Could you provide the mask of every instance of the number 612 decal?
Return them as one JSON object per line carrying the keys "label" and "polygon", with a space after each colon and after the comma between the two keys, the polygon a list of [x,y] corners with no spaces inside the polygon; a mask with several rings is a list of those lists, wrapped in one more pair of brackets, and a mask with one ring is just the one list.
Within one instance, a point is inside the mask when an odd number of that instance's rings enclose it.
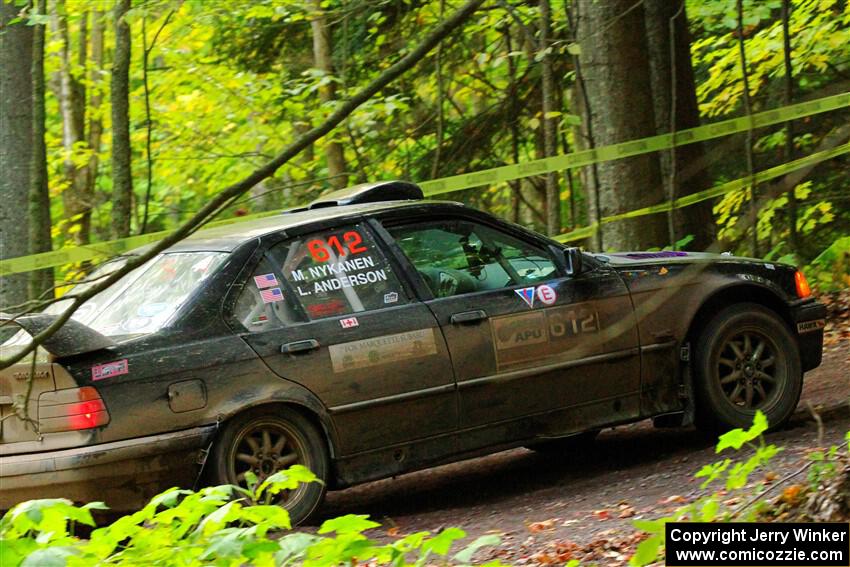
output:
{"label": "number 612 decal", "polygon": [[356,231],[348,231],[342,234],[342,242],[337,235],[333,235],[325,239],[317,238],[307,242],[307,246],[313,260],[319,262],[325,262],[331,259],[331,250],[335,250],[339,256],[353,255],[368,251],[367,247],[362,245],[362,236]]}

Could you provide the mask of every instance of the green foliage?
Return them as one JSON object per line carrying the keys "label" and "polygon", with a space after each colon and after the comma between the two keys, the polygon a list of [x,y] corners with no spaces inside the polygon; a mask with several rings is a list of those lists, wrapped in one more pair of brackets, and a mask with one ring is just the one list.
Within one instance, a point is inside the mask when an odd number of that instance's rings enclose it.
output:
{"label": "green foliage", "polygon": [[[426,565],[434,556],[447,557],[453,545],[467,535],[461,529],[449,528],[434,536],[426,532],[413,533],[384,545],[368,538],[364,532],[380,526],[363,515],[348,515],[324,521],[315,534],[291,531],[288,511],[272,502],[278,493],[318,479],[305,467],[297,465],[273,475],[261,483],[249,478],[249,488],[228,485],[207,487],[198,491],[170,489],[156,496],[141,510],[92,531],[88,540],[74,534],[74,524],[96,527],[91,511],[107,509],[100,502],[79,507],[64,499],[33,500],[19,504],[7,512],[0,521],[0,564],[4,567],[79,567],[95,565],[161,566],[270,566],[300,564],[308,566],[331,566],[346,563],[372,562],[383,565]],[[469,563],[478,549],[499,544],[499,537],[488,535],[477,539],[452,557],[459,563]]]}
{"label": "green foliage", "polygon": [[837,239],[815,258],[806,269],[806,273],[812,284],[822,291],[831,291],[850,287],[850,236],[844,236]]}
{"label": "green foliage", "polygon": [[655,562],[662,557],[665,540],[665,526],[666,522],[691,521],[709,522],[718,521],[747,520],[754,518],[757,508],[734,509],[726,502],[735,502],[729,497],[739,494],[749,500],[764,488],[763,484],[750,485],[753,472],[765,469],[775,455],[782,450],[774,445],[765,443],[762,436],[769,427],[766,417],[761,411],[757,411],[750,429],[734,429],[720,436],[714,450],[719,454],[728,449],[739,451],[746,446],[753,450],[743,461],[730,458],[703,466],[694,476],[705,479],[700,487],[704,489],[719,479],[724,481],[724,498],[717,493],[708,494],[676,510],[672,515],[655,520],[637,520],[632,523],[636,528],[650,535],[640,544],[630,562],[634,566],[640,566]]}

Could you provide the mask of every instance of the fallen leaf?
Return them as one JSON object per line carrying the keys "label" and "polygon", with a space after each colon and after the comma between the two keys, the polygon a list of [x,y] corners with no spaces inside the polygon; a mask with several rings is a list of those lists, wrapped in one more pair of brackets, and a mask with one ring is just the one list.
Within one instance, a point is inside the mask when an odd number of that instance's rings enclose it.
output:
{"label": "fallen leaf", "polygon": [[618,517],[622,519],[623,518],[629,518],[635,515],[636,513],[634,508],[630,506],[622,506],[620,513]]}
{"label": "fallen leaf", "polygon": [[400,537],[399,530],[400,529],[396,526],[392,527],[387,530],[387,535],[391,537]]}
{"label": "fallen leaf", "polygon": [[610,512],[606,509],[600,509],[602,510],[597,510],[593,511],[593,515],[597,517],[597,519],[602,520],[606,520],[610,518]]}
{"label": "fallen leaf", "polygon": [[554,528],[555,524],[558,519],[549,519],[542,521],[529,523],[527,526],[528,530],[533,533],[536,533]]}
{"label": "fallen leaf", "polygon": [[684,496],[678,495],[672,495],[659,502],[662,504],[669,504],[673,503],[682,504],[687,502],[687,500]]}
{"label": "fallen leaf", "polygon": [[790,505],[795,505],[799,500],[800,494],[802,490],[802,486],[798,485],[792,485],[784,489],[780,498],[782,501]]}

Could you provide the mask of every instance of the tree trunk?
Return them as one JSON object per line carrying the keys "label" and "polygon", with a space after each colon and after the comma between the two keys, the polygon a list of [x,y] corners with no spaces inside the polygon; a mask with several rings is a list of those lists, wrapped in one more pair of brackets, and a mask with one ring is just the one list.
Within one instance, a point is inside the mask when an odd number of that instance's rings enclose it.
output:
{"label": "tree trunk", "polygon": [[53,26],[61,45],[60,52],[59,90],[58,95],[62,124],[62,141],[64,152],[63,174],[65,179],[65,188],[62,193],[63,207],[68,222],[64,231],[79,245],[88,244],[90,232],[91,199],[87,199],[85,194],[86,182],[85,168],[78,168],[74,159],[74,154],[84,139],[85,127],[85,87],[75,76],[75,65],[84,68],[86,62],[87,14],[81,19],[79,35],[80,45],[76,63],[74,63],[67,17],[64,0],[54,0],[52,17]]}
{"label": "tree trunk", "polygon": [[101,109],[103,102],[103,86],[101,79],[104,61],[104,13],[97,9],[92,15],[91,42],[91,58],[92,68],[89,81],[91,86],[89,100],[89,126],[87,136],[87,144],[92,153],[88,163],[85,168],[84,198],[92,205],[95,201],[95,186],[99,165],[98,155],[100,151],[103,126],[101,115]]}
{"label": "tree trunk", "polygon": [[[647,137],[656,133],[645,32],[643,7],[630,0],[580,0],[577,29],[581,52],[579,57],[587,96],[593,103],[590,114],[595,143],[599,146]],[[657,155],[649,154],[600,163],[597,168],[599,185],[599,207],[602,217],[660,203],[665,200]],[[645,248],[664,244],[668,238],[664,215],[652,215],[604,225],[604,246],[610,249]]]}
{"label": "tree trunk", "polygon": [[[684,0],[645,0],[644,4],[656,127],[657,133],[662,134],[699,126],[700,118],[690,51],[690,38]],[[709,179],[703,145],[698,142],[660,153],[661,174],[666,196],[669,201],[707,189]],[[704,250],[714,242],[716,236],[711,201],[703,202],[671,212],[672,228],[669,240],[671,245],[688,234],[695,238],[689,246],[694,249]]]}
{"label": "tree trunk", "polygon": [[130,8],[130,0],[116,0],[114,11],[115,41],[115,48],[110,87],[111,97],[112,135],[113,217],[113,233],[116,238],[128,237],[130,233],[132,206],[132,188],[131,151],[129,131],[129,72],[131,52],[131,41],[130,28],[124,17]]}
{"label": "tree trunk", "polygon": [[[782,0],[782,8],[781,12],[783,35],[783,58],[785,75],[784,79],[783,102],[785,106],[792,105],[794,89],[794,79],[792,71],[789,21],[791,9],[790,0]],[[797,228],[797,202],[795,192],[795,187],[789,187],[787,194],[788,201],[787,216],[789,231],[789,245],[792,253],[800,255],[800,240]],[[785,123],[785,131],[784,160],[787,163],[795,158],[793,120]]]}
{"label": "tree trunk", "polygon": [[[313,0],[313,6],[314,14],[311,23],[313,38],[314,66],[328,76],[333,76],[334,72],[332,58],[330,32],[323,11],[321,0]],[[325,154],[330,184],[336,188],[345,188],[349,182],[346,173],[346,166],[342,146],[336,141],[332,139],[325,142]],[[330,82],[319,89],[319,97],[323,105],[333,103],[336,99],[336,87],[334,82]]]}
{"label": "tree trunk", "polygon": [[[33,118],[31,73],[33,38],[33,28],[22,21],[8,25],[9,21],[17,17],[20,10],[15,0],[0,0],[0,260],[28,254],[28,189],[30,185],[30,166],[32,162],[32,150],[31,146]],[[6,310],[27,300],[28,275],[24,273],[0,277],[0,310]]]}
{"label": "tree trunk", "polygon": [[[51,219],[45,137],[45,83],[44,64],[45,24],[36,24],[31,27],[33,31],[32,66],[32,98],[33,110],[32,133],[32,156],[29,199],[29,231],[30,253],[35,254],[52,250],[51,231],[52,226]],[[53,267],[30,272],[29,287],[29,295],[31,299],[40,298],[49,299],[53,297],[54,275]],[[34,13],[38,15],[46,15],[46,0],[37,0]]]}
{"label": "tree trunk", "polygon": [[[551,9],[549,0],[539,0],[540,18],[540,49],[543,54],[541,62],[542,110],[542,119],[545,157],[550,157],[557,154],[557,120],[552,114],[556,109],[556,98],[551,55],[549,51],[551,31]],[[547,233],[551,236],[559,234],[561,229],[561,220],[560,193],[557,172],[549,172],[546,176],[545,188],[546,212],[546,225]]]}

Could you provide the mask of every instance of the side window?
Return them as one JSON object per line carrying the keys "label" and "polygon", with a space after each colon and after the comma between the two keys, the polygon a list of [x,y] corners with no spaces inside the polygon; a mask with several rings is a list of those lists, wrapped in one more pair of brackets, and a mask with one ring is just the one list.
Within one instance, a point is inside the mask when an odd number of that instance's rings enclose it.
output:
{"label": "side window", "polygon": [[390,233],[436,297],[445,297],[538,282],[556,275],[558,269],[547,251],[489,227],[466,221],[451,220],[387,228]]}
{"label": "side window", "polygon": [[288,288],[311,320],[377,309],[408,302],[407,298],[391,266],[377,245],[366,226],[360,224],[314,233],[304,237],[287,241],[273,247],[269,254],[277,270],[284,278]]}
{"label": "side window", "polygon": [[288,291],[280,281],[273,268],[271,263],[263,259],[253,273],[248,279],[235,304],[233,312],[234,318],[250,331],[257,332],[278,328],[297,323],[307,321],[292,293]]}

